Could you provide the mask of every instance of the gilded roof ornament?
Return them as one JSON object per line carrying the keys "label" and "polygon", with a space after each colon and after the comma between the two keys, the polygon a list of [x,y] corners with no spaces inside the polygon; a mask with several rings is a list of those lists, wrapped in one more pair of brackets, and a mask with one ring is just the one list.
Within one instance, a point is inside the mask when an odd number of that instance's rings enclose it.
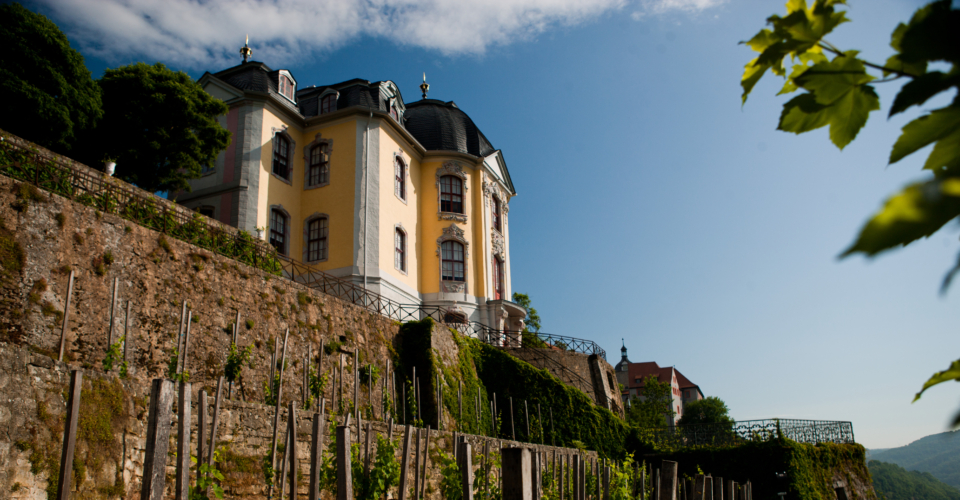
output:
{"label": "gilded roof ornament", "polygon": [[423,83],[418,87],[421,89],[422,93],[422,98],[425,99],[427,98],[427,94],[429,90],[430,86],[426,81],[425,72],[423,74]]}
{"label": "gilded roof ornament", "polygon": [[249,39],[249,35],[246,36],[245,44],[240,50],[240,52],[243,57],[243,63],[247,63],[249,59],[252,54],[252,49],[248,45]]}

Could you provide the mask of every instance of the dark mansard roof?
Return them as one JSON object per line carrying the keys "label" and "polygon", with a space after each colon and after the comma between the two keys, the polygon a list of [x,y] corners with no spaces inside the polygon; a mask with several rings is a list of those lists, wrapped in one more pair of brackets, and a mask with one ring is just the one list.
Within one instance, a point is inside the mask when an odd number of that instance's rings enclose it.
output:
{"label": "dark mansard roof", "polygon": [[447,102],[431,99],[425,99],[406,104],[405,125],[408,131],[428,150],[458,151],[480,157],[486,157],[493,153],[495,149],[466,113],[459,109],[454,102]]}

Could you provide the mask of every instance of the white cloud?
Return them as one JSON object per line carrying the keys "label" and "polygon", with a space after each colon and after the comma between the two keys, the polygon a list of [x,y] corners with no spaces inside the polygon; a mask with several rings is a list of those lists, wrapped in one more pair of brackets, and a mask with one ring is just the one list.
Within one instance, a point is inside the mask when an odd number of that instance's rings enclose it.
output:
{"label": "white cloud", "polygon": [[[481,54],[490,47],[536,36],[553,26],[571,26],[592,20],[603,14],[625,8],[627,0],[194,0],[39,0],[86,53],[110,59],[137,56],[174,63],[187,68],[215,68],[234,63],[244,35],[249,33],[255,59],[278,64],[288,63],[308,54],[333,50],[361,36],[381,37],[399,44],[434,50],[446,55]],[[698,12],[724,0],[640,0],[644,11],[657,13],[675,10]]]}

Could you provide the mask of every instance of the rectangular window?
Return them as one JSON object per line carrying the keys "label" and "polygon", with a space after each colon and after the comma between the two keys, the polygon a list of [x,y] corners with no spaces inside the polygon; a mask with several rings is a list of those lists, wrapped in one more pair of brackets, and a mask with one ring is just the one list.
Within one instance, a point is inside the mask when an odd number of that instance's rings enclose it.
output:
{"label": "rectangular window", "polygon": [[277,210],[272,210],[271,215],[270,240],[270,244],[275,247],[280,254],[286,255],[286,235],[287,223],[286,216],[281,212]]}
{"label": "rectangular window", "polygon": [[460,178],[448,175],[441,177],[441,194],[440,199],[442,212],[457,213],[464,214],[463,207],[462,182]]}
{"label": "rectangular window", "polygon": [[274,138],[273,173],[285,179],[289,179],[289,143],[287,139],[278,133]]}
{"label": "rectangular window", "polygon": [[320,218],[309,222],[308,228],[308,261],[317,261],[327,259],[327,247],[328,225],[326,218]]}
{"label": "rectangular window", "polygon": [[405,258],[405,234],[398,228],[395,233],[395,268],[401,271],[406,271]]}
{"label": "rectangular window", "polygon": [[326,154],[322,146],[318,145],[311,149],[310,158],[310,166],[308,182],[309,187],[328,183],[329,177],[329,162]]}

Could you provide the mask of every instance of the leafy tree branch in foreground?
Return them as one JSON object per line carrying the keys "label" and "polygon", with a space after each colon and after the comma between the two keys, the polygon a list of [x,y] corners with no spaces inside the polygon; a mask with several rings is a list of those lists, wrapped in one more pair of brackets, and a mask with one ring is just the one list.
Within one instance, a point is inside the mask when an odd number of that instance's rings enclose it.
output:
{"label": "leafy tree branch in foreground", "polygon": [[[829,126],[830,140],[841,150],[857,137],[872,112],[880,109],[880,100],[871,84],[904,81],[889,110],[889,117],[924,104],[931,98],[960,88],[960,10],[951,8],[951,0],[938,0],[918,9],[907,23],[900,23],[892,32],[890,44],[894,52],[883,64],[862,59],[857,50],[838,48],[824,38],[838,26],[849,21],[846,11],[836,10],[845,0],[816,0],[809,6],[802,0],[788,0],[786,16],[773,15],[766,20],[770,28],[763,29],[744,44],[760,54],[746,65],[741,82],[744,103],[756,84],[768,70],[784,79],[785,83],[779,94],[801,93],[783,105],[777,129],[798,134]],[[960,216],[960,93],[956,93],[950,104],[927,112],[904,126],[889,155],[889,164],[895,163],[925,147],[933,145],[922,169],[930,171],[928,179],[912,183],[890,197],[881,209],[862,228],[854,243],[842,253],[841,258],[857,253],[872,256],[934,234],[948,222]],[[960,380],[960,363],[958,359],[948,369],[933,375],[916,396],[915,401],[927,388],[949,380]],[[945,291],[960,268],[959,260],[944,278],[940,291]],[[960,425],[960,413],[952,424]]]}

